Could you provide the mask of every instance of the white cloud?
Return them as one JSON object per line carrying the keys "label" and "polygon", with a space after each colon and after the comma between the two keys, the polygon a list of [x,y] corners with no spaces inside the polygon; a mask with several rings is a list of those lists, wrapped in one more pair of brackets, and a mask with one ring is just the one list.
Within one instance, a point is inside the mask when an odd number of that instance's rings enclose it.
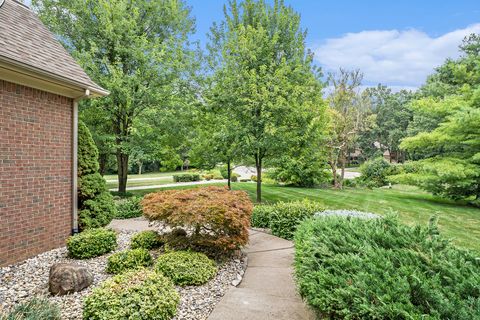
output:
{"label": "white cloud", "polygon": [[417,87],[423,83],[428,75],[432,73],[436,67],[442,64],[446,58],[450,57],[454,58],[459,56],[458,46],[466,35],[473,33],[480,33],[480,23],[447,33],[438,37],[431,37],[424,32],[412,29],[402,31],[396,30],[384,30],[364,31],[356,33],[348,33],[339,38],[329,39],[322,45],[314,48],[315,58],[327,71],[334,71],[341,67],[348,69],[354,69],[359,68],[364,74],[365,82],[374,84],[379,83],[393,85],[400,87]]}

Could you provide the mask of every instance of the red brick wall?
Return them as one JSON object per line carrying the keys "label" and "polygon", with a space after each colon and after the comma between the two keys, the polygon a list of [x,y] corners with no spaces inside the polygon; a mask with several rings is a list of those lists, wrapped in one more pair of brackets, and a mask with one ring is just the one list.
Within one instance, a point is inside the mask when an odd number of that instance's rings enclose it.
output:
{"label": "red brick wall", "polygon": [[0,266],[7,265],[33,256],[37,254],[63,245],[71,230],[72,141],[72,127],[73,105],[72,99],[11,83],[0,80]]}

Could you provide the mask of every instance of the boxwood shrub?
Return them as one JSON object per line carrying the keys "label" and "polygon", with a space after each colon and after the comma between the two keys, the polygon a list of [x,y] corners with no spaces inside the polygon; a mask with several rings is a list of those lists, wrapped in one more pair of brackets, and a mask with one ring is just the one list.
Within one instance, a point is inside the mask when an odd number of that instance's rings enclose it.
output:
{"label": "boxwood shrub", "polygon": [[138,248],[123,251],[115,253],[108,258],[107,263],[106,271],[109,273],[116,274],[124,272],[128,270],[137,269],[150,266],[153,264],[153,260],[150,254],[147,249]]}
{"label": "boxwood shrub", "polygon": [[187,182],[200,181],[201,179],[200,174],[196,173],[184,173],[182,174],[174,174],[173,177],[174,182]]}
{"label": "boxwood shrub", "polygon": [[169,278],[176,284],[181,286],[190,285],[200,285],[205,283],[216,275],[217,271],[217,267],[214,261],[208,258],[205,254],[196,252],[186,251],[172,251],[164,254],[159,257],[155,266],[155,270],[162,273]]}
{"label": "boxwood shrub", "polygon": [[117,247],[117,237],[115,231],[103,228],[97,228],[95,229],[88,229],[78,234],[69,237],[67,241],[67,249],[70,257],[80,259],[88,259],[102,255],[112,251]]}
{"label": "boxwood shrub", "polygon": [[5,315],[0,314],[0,319],[3,320],[61,320],[61,315],[60,308],[55,304],[51,303],[48,299],[44,298],[35,297],[25,302],[20,304],[15,307],[9,314]]}
{"label": "boxwood shrub", "polygon": [[117,275],[106,281],[99,287],[93,289],[92,293],[84,299],[83,319],[93,320],[154,319],[165,320],[173,318],[176,314],[177,306],[179,302],[179,296],[170,280],[161,274],[151,271],[145,269],[141,269]]}
{"label": "boxwood shrub", "polygon": [[434,221],[427,227],[401,225],[396,217],[389,216],[383,219],[365,219],[334,217],[320,217],[307,220],[300,225],[295,236],[295,273],[301,294],[312,307],[316,309],[321,317],[332,319],[476,319],[480,314],[480,262],[477,256],[471,252],[455,247],[439,235]]}
{"label": "boxwood shrub", "polygon": [[317,212],[323,211],[325,208],[323,204],[307,200],[302,201],[288,202],[278,202],[272,205],[255,206],[252,216],[252,226],[263,228],[270,228],[272,233],[277,236],[286,239],[292,239],[297,226],[304,220],[313,216]]}
{"label": "boxwood shrub", "polygon": [[139,232],[132,236],[130,246],[133,249],[139,248],[143,248],[148,250],[155,249],[160,247],[164,244],[162,239],[161,237],[156,231],[152,230],[145,230],[147,231],[143,231]]}

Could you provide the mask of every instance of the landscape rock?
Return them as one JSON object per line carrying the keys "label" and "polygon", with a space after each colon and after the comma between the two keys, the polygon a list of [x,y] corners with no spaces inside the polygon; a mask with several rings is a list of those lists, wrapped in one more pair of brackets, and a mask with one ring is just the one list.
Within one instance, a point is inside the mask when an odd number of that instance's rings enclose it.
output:
{"label": "landscape rock", "polygon": [[49,279],[49,292],[55,295],[64,295],[80,291],[90,286],[93,282],[93,274],[84,266],[73,263],[56,263],[50,268]]}

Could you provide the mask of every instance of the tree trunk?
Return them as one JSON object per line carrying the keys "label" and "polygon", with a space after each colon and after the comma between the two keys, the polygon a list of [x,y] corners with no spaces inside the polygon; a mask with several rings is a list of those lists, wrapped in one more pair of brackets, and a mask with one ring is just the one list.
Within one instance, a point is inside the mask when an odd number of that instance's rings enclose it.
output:
{"label": "tree trunk", "polygon": [[99,156],[99,173],[103,176],[104,176],[106,172],[106,168],[108,156],[109,155],[101,154]]}
{"label": "tree trunk", "polygon": [[228,189],[231,190],[231,166],[230,159],[228,159],[227,162],[227,173],[228,185]]}
{"label": "tree trunk", "polygon": [[142,173],[142,169],[143,163],[141,162],[136,163],[138,164],[138,175],[141,175]]}
{"label": "tree trunk", "polygon": [[338,188],[342,189],[343,187],[343,183],[345,174],[346,158],[345,152],[342,152],[341,156],[340,156],[341,174],[340,180],[338,182]]}
{"label": "tree trunk", "polygon": [[332,170],[333,180],[333,187],[335,188],[339,188],[337,177],[337,168],[335,164],[331,163],[330,164]]}
{"label": "tree trunk", "polygon": [[124,154],[119,148],[117,151],[117,157],[118,179],[118,192],[123,193],[127,192],[126,191],[127,180],[128,168],[128,154]]}
{"label": "tree trunk", "polygon": [[256,197],[256,201],[257,203],[261,203],[261,193],[262,173],[262,159],[257,155],[255,158],[256,163],[257,179]]}

